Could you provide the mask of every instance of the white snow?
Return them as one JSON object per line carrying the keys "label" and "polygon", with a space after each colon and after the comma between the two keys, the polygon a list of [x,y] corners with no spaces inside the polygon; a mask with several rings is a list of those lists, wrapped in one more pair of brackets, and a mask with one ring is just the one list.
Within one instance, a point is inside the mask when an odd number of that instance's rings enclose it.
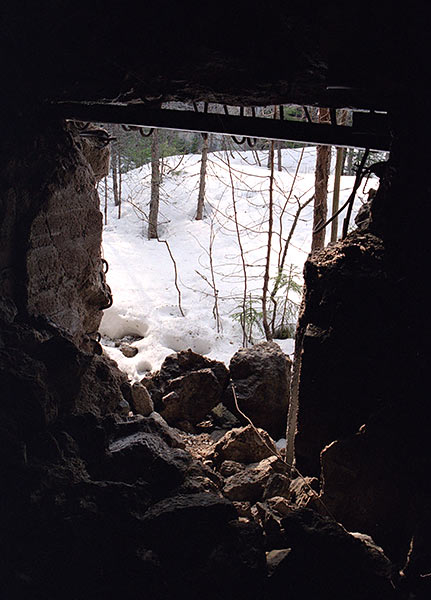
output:
{"label": "white snow", "polygon": [[[227,156],[225,152],[210,153],[206,183],[206,204],[204,221],[194,221],[199,180],[200,156],[172,157],[165,160],[160,196],[159,239],[167,241],[176,263],[183,315],[180,310],[178,294],[174,281],[174,267],[165,242],[147,239],[146,218],[150,196],[150,164],[122,175],[122,215],[118,220],[108,182],[108,221],[103,234],[103,253],[110,266],[106,279],[112,290],[114,301],[112,307],[105,310],[100,329],[105,350],[135,382],[146,373],[158,369],[167,355],[188,348],[227,363],[242,343],[242,332],[239,322],[231,317],[241,308],[243,292],[243,270],[235,225],[233,199],[235,201],[245,260],[247,265],[248,293],[253,295],[255,310],[261,310],[257,299],[261,295],[268,231],[269,171],[266,167],[266,153],[260,152],[262,167],[257,166],[251,150]],[[315,148],[305,148],[296,183],[292,185],[301,149],[283,150],[283,171],[275,173],[274,198],[274,229],[271,274],[275,275],[280,243],[279,231],[284,239],[291,226],[298,202],[303,202],[313,194],[314,180]],[[311,244],[312,202],[301,215],[286,257],[286,267],[293,265],[299,270],[298,282]],[[211,238],[214,279],[218,295],[220,322],[219,332],[213,315],[214,295],[211,286],[210,247]],[[139,350],[135,357],[125,358],[115,343],[124,337]],[[342,177],[340,204],[346,201],[353,184],[354,177]],[[293,353],[293,339],[276,340],[287,354]],[[264,337],[256,327],[253,333],[254,342]],[[367,198],[361,187],[356,205]],[[99,188],[103,213],[104,193],[102,181]],[[234,199],[232,195],[229,161],[234,185]],[[376,179],[369,181],[368,187],[376,187]]]}

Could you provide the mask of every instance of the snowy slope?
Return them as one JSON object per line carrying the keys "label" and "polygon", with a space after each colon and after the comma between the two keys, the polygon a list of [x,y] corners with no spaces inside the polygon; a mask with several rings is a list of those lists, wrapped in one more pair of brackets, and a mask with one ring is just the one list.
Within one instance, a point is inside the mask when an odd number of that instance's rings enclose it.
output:
{"label": "snowy slope", "polygon": [[[147,226],[145,221],[150,195],[150,166],[146,165],[123,176],[122,215],[120,220],[111,198],[108,181],[108,221],[103,234],[103,253],[109,264],[107,280],[113,292],[114,304],[104,314],[100,329],[105,350],[133,380],[141,378],[146,372],[158,369],[167,355],[188,348],[228,363],[235,351],[242,346],[242,332],[239,322],[231,317],[238,311],[242,301],[244,278],[235,219],[234,202],[238,218],[238,226],[246,264],[248,292],[256,302],[252,305],[259,309],[268,232],[269,171],[266,167],[266,157],[261,153],[262,166],[256,165],[252,153],[248,151],[231,155],[221,152],[210,154],[206,184],[206,205],[204,221],[194,221],[199,177],[200,155],[165,158],[159,217],[159,240],[167,240],[176,264],[183,316],[180,311],[178,292],[174,284],[174,265],[165,242],[146,239]],[[293,186],[300,150],[283,150],[283,172],[276,172],[274,190],[274,229],[271,274],[275,275],[280,245],[280,227],[282,238],[286,237],[298,206],[312,195],[314,183],[315,148],[306,148]],[[300,274],[311,245],[312,202],[301,213],[286,259],[286,266],[295,265]],[[115,345],[115,341],[130,335],[131,344],[138,349],[137,355],[127,359]],[[219,331],[213,315],[214,299],[209,251],[211,238],[214,281],[218,291]],[[354,177],[342,177],[341,204],[348,198]],[[280,344],[288,353],[292,352],[294,340],[281,340]],[[357,205],[366,198],[361,188]],[[255,327],[254,341],[263,337]],[[99,191],[103,205],[104,191],[102,182]],[[368,187],[377,184],[372,179]]]}

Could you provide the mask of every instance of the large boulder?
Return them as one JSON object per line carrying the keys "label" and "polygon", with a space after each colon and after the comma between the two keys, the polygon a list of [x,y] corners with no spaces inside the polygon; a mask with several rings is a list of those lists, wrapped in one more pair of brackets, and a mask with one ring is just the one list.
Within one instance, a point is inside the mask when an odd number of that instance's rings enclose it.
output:
{"label": "large boulder", "polygon": [[146,543],[160,557],[167,576],[177,596],[197,600],[204,594],[207,599],[216,600],[227,596],[241,600],[261,600],[266,569],[262,532],[254,523],[237,522],[235,507],[226,499],[210,493],[198,493],[185,495],[179,494],[162,500],[150,508],[141,520],[141,525]]}
{"label": "large boulder", "polygon": [[[291,362],[288,356],[284,354],[279,345],[273,342],[261,342],[250,348],[242,348],[232,357],[229,367],[232,381],[240,410],[248,416],[256,426],[265,429],[275,440],[285,435],[286,424],[289,401]],[[237,412],[231,386],[225,393],[224,402],[228,409],[244,423],[244,417]]]}
{"label": "large boulder", "polygon": [[210,411],[219,403],[228,380],[228,371],[224,364],[218,361],[213,361],[190,350],[187,350],[168,356],[163,363],[159,372],[154,375],[145,378],[141,381],[150,393],[156,409],[169,424],[186,430],[193,431],[193,426],[201,422]]}
{"label": "large boulder", "polygon": [[420,455],[423,450],[417,448],[417,465],[411,465],[410,471],[407,475],[400,467],[405,459],[405,446],[401,443],[396,431],[387,431],[379,423],[378,427],[368,426],[348,438],[334,442],[324,449],[321,456],[323,485],[321,500],[335,518],[350,530],[363,532],[372,536],[375,541],[384,548],[388,556],[401,565],[408,553],[416,521],[418,529],[423,528],[422,513],[419,507],[421,496],[419,492],[413,502],[410,496],[412,488],[416,485],[416,469],[420,467]]}
{"label": "large boulder", "polygon": [[111,443],[109,447],[109,459],[107,463],[105,474],[106,479],[113,481],[120,481],[133,483],[141,479],[151,484],[155,490],[156,495],[165,493],[183,481],[186,470],[191,461],[190,455],[183,450],[170,448],[159,436],[150,433],[138,432],[126,437],[118,439]]}
{"label": "large boulder", "polygon": [[324,600],[364,600],[394,600],[400,597],[395,589],[396,575],[394,567],[380,549],[362,536],[351,535],[340,525],[330,518],[321,516],[308,509],[299,509],[288,514],[281,521],[284,530],[285,542],[284,549],[291,548],[289,553],[284,553],[277,566],[273,564],[268,589],[267,598],[288,597],[318,598]]}

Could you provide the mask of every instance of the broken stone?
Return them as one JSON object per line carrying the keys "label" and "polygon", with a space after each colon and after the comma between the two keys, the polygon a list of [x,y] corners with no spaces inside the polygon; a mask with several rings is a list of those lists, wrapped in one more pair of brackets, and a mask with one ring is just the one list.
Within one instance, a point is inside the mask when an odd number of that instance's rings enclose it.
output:
{"label": "broken stone", "polygon": [[170,448],[159,436],[150,433],[138,432],[126,437],[115,440],[109,447],[109,456],[105,467],[107,479],[132,483],[140,479],[152,484],[157,494],[165,493],[181,483],[184,479],[187,468],[191,461],[190,455],[183,450]]}
{"label": "broken stone", "polygon": [[230,460],[226,460],[219,466],[219,471],[222,476],[226,478],[236,474],[244,470],[244,465],[238,462]]}
{"label": "broken stone", "polygon": [[269,503],[265,502],[257,502],[252,509],[252,515],[254,519],[263,529],[265,538],[265,545],[266,549],[283,548],[286,543],[279,513],[274,511]]}
{"label": "broken stone", "polygon": [[135,347],[128,344],[124,342],[121,342],[119,348],[123,355],[128,358],[132,358],[138,354],[138,348]]}
{"label": "broken stone", "polygon": [[277,457],[271,457],[263,460],[256,464],[249,465],[241,471],[227,478],[223,490],[223,494],[231,500],[240,501],[248,501],[254,503],[261,499],[268,481],[274,472],[274,465],[277,461]]}
{"label": "broken stone", "polygon": [[268,577],[271,577],[274,572],[278,569],[280,565],[286,558],[291,551],[290,547],[285,549],[275,549],[270,551],[266,553],[267,566],[268,572]]}
{"label": "broken stone", "polygon": [[128,402],[126,400],[122,399],[121,399],[118,406],[118,411],[121,415],[126,416],[128,416],[130,411],[130,406]]}
{"label": "broken stone", "polygon": [[299,509],[292,512],[281,520],[284,531],[285,543],[284,548],[291,548],[291,551],[273,572],[269,580],[268,597],[278,597],[283,594],[290,597],[317,598],[327,600],[350,598],[348,600],[386,600],[399,598],[392,580],[392,570],[388,567],[389,563],[387,559],[383,561],[365,543],[349,534],[341,525],[308,509]]}
{"label": "broken stone", "polygon": [[288,498],[290,489],[290,481],[289,477],[281,473],[273,473],[269,478],[266,484],[265,489],[263,495],[264,500],[275,496]]}
{"label": "broken stone", "polygon": [[[212,403],[211,408],[215,407],[220,401],[223,392],[228,382],[229,373],[225,365],[221,362],[213,360],[196,353],[191,350],[186,350],[170,355],[164,360],[159,372],[146,377],[141,381],[149,391],[154,402],[157,411],[162,412],[163,406],[162,397],[167,395],[172,391],[178,391],[178,385],[174,386],[171,385],[172,381],[176,380],[187,374],[203,370],[210,369],[216,380],[216,384],[209,392],[212,397],[217,397],[217,402]],[[205,413],[199,420],[203,420],[207,413]],[[203,388],[201,393],[206,393]]]}
{"label": "broken stone", "polygon": [[276,497],[267,498],[265,501],[267,505],[270,509],[281,517],[285,516],[290,513],[293,509],[289,502],[285,497],[275,496]]}
{"label": "broken stone", "polygon": [[290,492],[289,497],[290,501],[298,507],[306,507],[310,505],[310,508],[312,508],[311,504],[317,503],[316,497],[318,496],[319,488],[319,480],[315,477],[297,477],[291,481],[289,492]]}
{"label": "broken stone", "polygon": [[195,425],[202,421],[214,406],[218,403],[221,392],[219,383],[212,370],[208,368],[187,373],[179,377],[169,381],[169,392],[162,397],[159,406],[159,412],[166,420],[170,425],[184,426],[185,422]]}
{"label": "broken stone", "polygon": [[150,415],[154,410],[154,406],[150,395],[147,390],[143,385],[138,382],[134,382],[131,387],[132,403],[132,408],[134,412],[141,415],[145,417]]}
{"label": "broken stone", "polygon": [[215,425],[223,429],[229,429],[240,426],[239,420],[225,407],[223,403],[220,403],[212,409],[211,414],[212,419]]}
{"label": "broken stone", "polygon": [[251,508],[252,506],[250,502],[246,501],[234,501],[233,504],[234,506],[237,511],[239,517],[250,519],[252,518]]}
{"label": "broken stone", "polygon": [[259,429],[259,435],[256,431],[250,424],[245,427],[233,429],[225,434],[216,444],[213,451],[214,460],[219,463],[226,460],[239,462],[247,464],[258,462],[272,455],[277,455],[277,450],[275,444],[266,431]]}
{"label": "broken stone", "polygon": [[196,494],[181,494],[163,499],[148,509],[143,518],[142,522],[147,538],[151,540],[151,547],[162,555],[172,555],[183,561],[189,555],[207,549],[220,535],[221,530],[227,526],[228,522],[236,517],[235,507],[227,499],[211,493],[198,493]]}

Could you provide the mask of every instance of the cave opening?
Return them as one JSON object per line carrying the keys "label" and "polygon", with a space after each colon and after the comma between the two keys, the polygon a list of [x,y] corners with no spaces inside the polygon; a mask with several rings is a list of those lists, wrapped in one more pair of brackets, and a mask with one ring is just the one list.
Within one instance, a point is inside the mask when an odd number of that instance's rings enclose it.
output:
{"label": "cave opening", "polygon": [[[429,261],[429,205],[427,94],[429,40],[420,7],[406,12],[375,5],[338,11],[327,7],[311,14],[306,5],[277,5],[275,13],[256,3],[245,12],[231,7],[206,19],[204,7],[174,7],[164,19],[167,35],[159,41],[158,7],[107,2],[103,13],[75,2],[41,3],[24,11],[15,3],[5,3],[1,33],[4,78],[0,180],[1,247],[0,354],[1,539],[0,588],[5,598],[144,597],[200,596],[266,599],[285,594],[339,598],[428,598],[430,577],[428,408],[424,389],[429,366],[427,269]],[[126,377],[96,350],[100,312],[111,303],[100,247],[102,223],[94,177],[83,149],[64,118],[92,119],[91,110],[133,115],[116,121],[152,126],[163,125],[160,103],[190,100],[233,106],[294,103],[301,106],[350,107],[368,114],[349,135],[363,134],[390,145],[391,155],[365,224],[339,242],[313,254],[305,264],[305,291],[296,335],[302,346],[296,460],[309,486],[295,491],[295,507],[279,496],[286,474],[271,456],[228,458],[226,439],[212,458],[200,462],[171,428],[153,415],[128,420],[123,413],[134,397]],[[182,386],[213,390],[224,385],[225,371],[204,361],[186,378],[181,364],[173,363],[159,389],[175,395]],[[261,132],[241,123],[225,121],[234,134],[255,137]],[[238,44],[238,30],[260,30],[259,43]],[[254,490],[252,519],[239,491],[245,481]],[[335,519],[322,515],[310,492],[320,477],[320,500]],[[245,451],[261,445],[245,426]],[[198,131],[210,116],[190,114]],[[267,375],[273,378],[279,367],[277,355]],[[328,125],[330,138],[346,133]],[[152,25],[142,37],[142,22]],[[63,114],[72,107],[83,114]],[[256,383],[265,382],[263,370]],[[183,361],[199,360],[188,354]]]}

